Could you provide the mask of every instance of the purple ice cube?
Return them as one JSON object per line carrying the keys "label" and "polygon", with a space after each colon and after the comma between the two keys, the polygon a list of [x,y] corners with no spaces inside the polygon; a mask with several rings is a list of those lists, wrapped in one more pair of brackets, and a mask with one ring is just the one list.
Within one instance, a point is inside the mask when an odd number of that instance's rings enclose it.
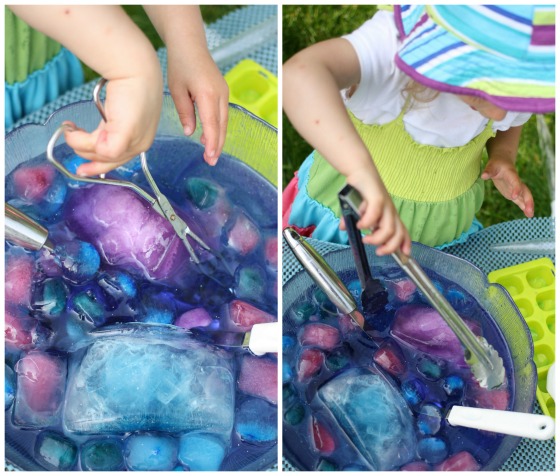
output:
{"label": "purple ice cube", "polygon": [[81,239],[94,244],[98,250],[103,261],[111,265],[122,267],[150,279],[171,281],[175,278],[185,277],[195,269],[185,246],[168,221],[157,213],[148,203],[133,192],[121,187],[99,185],[84,189],[76,190],[67,205],[67,225]]}
{"label": "purple ice cube", "polygon": [[[430,307],[419,305],[409,305],[399,308],[395,314],[395,319],[390,333],[399,341],[418,350],[460,366],[466,366],[463,347],[458,339],[438,312]],[[464,320],[467,326],[477,335],[481,335],[480,325],[471,321]]]}
{"label": "purple ice cube", "polygon": [[206,327],[212,322],[212,318],[208,312],[203,308],[196,308],[186,312],[182,314],[175,320],[174,325],[188,329],[199,327]]}

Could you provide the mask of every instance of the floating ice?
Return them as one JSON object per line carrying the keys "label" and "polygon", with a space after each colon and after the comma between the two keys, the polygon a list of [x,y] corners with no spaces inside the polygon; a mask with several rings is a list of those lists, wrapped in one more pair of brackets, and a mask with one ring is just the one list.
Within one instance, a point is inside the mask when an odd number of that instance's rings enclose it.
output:
{"label": "floating ice", "polygon": [[364,369],[353,369],[339,374],[319,388],[318,395],[365,459],[369,462],[374,470],[389,470],[406,464],[413,458],[416,441],[412,424],[412,417],[406,403],[396,389],[381,376]]}
{"label": "floating ice", "polygon": [[317,418],[313,417],[309,420],[311,421],[311,426],[312,440],[316,451],[323,455],[329,455],[334,452],[336,448],[336,444],[334,439],[327,427],[323,424],[317,419]]}
{"label": "floating ice", "polygon": [[246,355],[243,358],[238,379],[238,389],[246,394],[263,398],[274,404],[277,404],[278,389],[277,366],[277,362],[267,357],[257,357]]}
{"label": "floating ice", "polygon": [[237,298],[247,300],[258,303],[263,301],[266,292],[267,282],[266,272],[260,266],[255,265],[244,267],[240,267],[236,274],[235,294]]}
{"label": "floating ice", "polygon": [[442,420],[442,414],[440,409],[436,405],[430,404],[426,404],[421,407],[416,421],[419,432],[424,435],[435,435],[439,430],[441,426]]}
{"label": "floating ice", "polygon": [[249,398],[241,403],[240,407],[236,411],[235,429],[240,436],[241,440],[254,443],[261,443],[276,440],[277,436],[277,407],[272,405],[261,399],[257,398]]}
{"label": "floating ice", "polygon": [[387,372],[393,375],[401,375],[405,373],[406,367],[404,357],[399,347],[393,343],[386,341],[375,352],[373,358],[374,362]]}
{"label": "floating ice", "polygon": [[476,471],[480,470],[480,465],[470,453],[466,451],[462,451],[450,457],[434,468],[437,471]]}
{"label": "floating ice", "polygon": [[226,452],[225,444],[223,440],[211,434],[193,432],[181,436],[179,446],[179,452],[178,456],[181,463],[189,467],[190,471],[218,471]]}
{"label": "floating ice", "polygon": [[212,318],[206,309],[201,307],[193,309],[182,314],[175,320],[174,325],[187,329],[198,327],[206,327],[212,322]]}
{"label": "floating ice", "polygon": [[69,242],[60,244],[56,246],[54,251],[55,259],[60,265],[63,275],[69,280],[75,283],[82,283],[91,279],[98,271],[100,264],[100,258],[99,254],[93,245],[87,242],[78,240],[74,240]]}
{"label": "floating ice", "polygon": [[289,408],[285,413],[284,418],[286,422],[290,425],[297,425],[303,421],[305,414],[305,408],[301,403],[297,402]]}
{"label": "floating ice", "polygon": [[449,451],[447,443],[443,439],[436,437],[428,437],[420,440],[417,447],[418,456],[428,463],[433,464],[440,463],[447,458]]}
{"label": "floating ice", "polygon": [[253,251],[256,248],[260,241],[260,234],[257,226],[244,214],[240,212],[232,228],[228,234],[228,245],[242,255],[246,255]]}
{"label": "floating ice", "polygon": [[32,328],[34,324],[34,321],[25,316],[18,310],[13,311],[9,308],[5,310],[5,344],[7,349],[12,350],[22,350],[30,348],[32,344]]}
{"label": "floating ice", "polygon": [[340,342],[340,334],[337,328],[321,323],[309,323],[299,332],[299,341],[302,346],[311,346],[326,350],[333,350]]}
{"label": "floating ice", "polygon": [[39,351],[30,351],[16,363],[15,369],[17,376],[17,392],[14,406],[13,419],[15,425],[24,428],[40,428],[55,424],[60,421],[60,413],[64,397],[66,374],[66,361],[55,355]]}
{"label": "floating ice", "polygon": [[169,436],[150,434],[132,434],[125,442],[125,459],[127,467],[134,471],[169,471],[176,467],[178,445],[176,440]]}
{"label": "floating ice", "polygon": [[6,255],[5,281],[5,299],[6,303],[26,307],[30,305],[31,295],[31,291],[34,269],[34,261],[32,256],[23,252],[14,249],[7,252]]}
{"label": "floating ice", "polygon": [[49,470],[62,471],[67,471],[73,468],[76,462],[78,453],[77,447],[72,441],[57,433],[49,431],[46,431],[39,434],[35,443],[35,456],[39,463]]}
{"label": "floating ice", "polygon": [[276,318],[272,315],[263,311],[248,303],[241,300],[232,300],[227,306],[227,316],[232,324],[233,323],[236,328],[241,331],[249,331],[254,324],[275,322]]}
{"label": "floating ice", "polygon": [[119,440],[110,438],[104,439],[95,439],[87,441],[81,448],[80,453],[80,460],[82,468],[89,471],[118,471],[124,469],[123,449]]}
{"label": "floating ice", "polygon": [[301,382],[309,379],[320,371],[325,359],[323,352],[317,349],[310,348],[306,348],[300,354],[297,366],[297,379]]}
{"label": "floating ice", "polygon": [[118,301],[133,299],[137,293],[137,286],[133,278],[128,273],[118,270],[109,270],[99,275],[98,282],[104,291]]}
{"label": "floating ice", "polygon": [[86,348],[82,359],[76,354],[76,367],[69,374],[63,421],[67,431],[86,434],[122,433],[130,431],[160,431],[177,432],[199,430],[222,434],[231,431],[233,420],[234,394],[234,377],[229,356],[219,349],[201,344],[184,333],[166,327],[137,324],[122,327],[106,333],[99,333],[90,346]]}
{"label": "floating ice", "polygon": [[46,319],[51,319],[59,317],[64,310],[66,306],[68,290],[62,279],[54,277],[46,279],[39,285],[36,286],[33,294],[33,301],[31,306],[36,314]]}

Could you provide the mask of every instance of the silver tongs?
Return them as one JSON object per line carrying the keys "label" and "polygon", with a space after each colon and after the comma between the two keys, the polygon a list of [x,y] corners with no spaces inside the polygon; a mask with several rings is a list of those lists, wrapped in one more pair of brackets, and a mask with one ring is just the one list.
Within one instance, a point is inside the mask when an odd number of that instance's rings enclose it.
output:
{"label": "silver tongs", "polygon": [[[399,250],[391,255],[397,263],[411,279],[446,322],[464,347],[465,359],[470,368],[473,375],[482,387],[489,388],[496,388],[502,385],[505,379],[505,371],[502,359],[494,348],[482,337],[476,336],[464,322],[447,300],[437,289],[418,263],[411,257],[406,255]],[[340,204],[348,233],[359,237],[359,239],[350,240],[352,246],[364,246],[359,231],[355,225],[360,216],[359,208],[362,201],[360,193],[348,184],[339,193]],[[361,253],[353,252],[354,256],[365,256],[365,252]]]}
{"label": "silver tongs", "polygon": [[[85,177],[81,177],[67,170],[54,156],[54,148],[56,143],[65,130],[67,126],[61,125],[55,132],[49,141],[47,147],[47,159],[64,175],[73,180],[90,183],[119,186],[127,188],[133,191],[149,202],[153,209],[170,223],[176,233],[181,239],[188,251],[192,260],[197,264],[201,263],[194,249],[189,240],[189,236],[192,239],[205,250],[211,252],[210,247],[195,233],[190,228],[184,220],[179,217],[168,200],[165,195],[161,193],[150,172],[147,164],[147,160],[145,152],[140,153],[141,166],[144,174],[154,194],[154,197],[134,183],[128,181],[122,180],[107,179],[102,176],[99,178]],[[93,93],[93,99],[100,114],[103,120],[107,120],[100,98],[100,92],[108,80],[101,78],[95,87]]]}

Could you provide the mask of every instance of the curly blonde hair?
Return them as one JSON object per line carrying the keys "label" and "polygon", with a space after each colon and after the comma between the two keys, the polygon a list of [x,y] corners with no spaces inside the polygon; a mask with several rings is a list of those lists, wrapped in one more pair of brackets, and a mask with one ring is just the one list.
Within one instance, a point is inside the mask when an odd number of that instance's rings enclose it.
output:
{"label": "curly blonde hair", "polygon": [[408,107],[411,108],[414,103],[418,103],[425,104],[430,102],[437,98],[440,93],[440,91],[435,90],[428,87],[411,79],[406,85],[401,92],[404,96],[405,100],[408,104]]}

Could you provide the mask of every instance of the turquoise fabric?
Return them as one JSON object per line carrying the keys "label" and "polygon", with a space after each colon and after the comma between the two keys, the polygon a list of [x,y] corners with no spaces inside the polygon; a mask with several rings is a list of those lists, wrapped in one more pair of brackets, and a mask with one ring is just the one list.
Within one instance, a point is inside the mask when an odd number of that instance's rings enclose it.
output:
{"label": "turquoise fabric", "polygon": [[83,71],[80,61],[67,49],[63,48],[60,52],[41,69],[30,74],[25,81],[9,85],[5,83],[5,126],[7,130],[18,120],[40,109],[46,104],[54,100],[64,93],[84,83]]}

